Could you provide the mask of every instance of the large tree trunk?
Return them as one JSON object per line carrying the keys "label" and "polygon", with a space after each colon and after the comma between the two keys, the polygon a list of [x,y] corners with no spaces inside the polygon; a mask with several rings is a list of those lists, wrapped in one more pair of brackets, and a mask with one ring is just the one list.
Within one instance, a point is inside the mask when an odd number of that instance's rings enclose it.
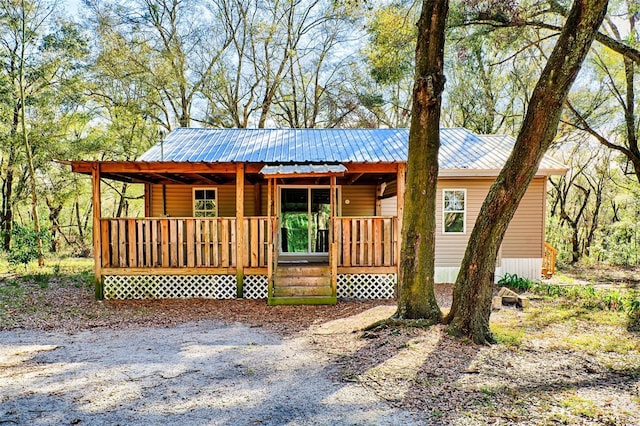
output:
{"label": "large tree trunk", "polygon": [[449,324],[449,331],[454,334],[467,336],[477,343],[494,342],[489,326],[492,291],[497,253],[509,224],[528,186],[538,170],[540,161],[555,137],[564,102],[607,10],[608,0],[575,0],[564,27],[533,92],[524,121],[509,159],[493,184],[483,204],[470,238],[454,288],[452,308],[445,319]]}
{"label": "large tree trunk", "polygon": [[402,236],[401,263],[398,290],[398,308],[396,316],[402,319],[425,319],[438,323],[441,319],[441,312],[437,304],[434,293],[435,251],[435,211],[438,171],[438,156],[440,145],[440,131],[439,126],[441,107],[441,95],[444,89],[443,58],[446,20],[448,12],[448,0],[424,0],[418,26],[418,37],[416,49],[416,70],[413,94],[412,114],[409,139],[406,186]]}

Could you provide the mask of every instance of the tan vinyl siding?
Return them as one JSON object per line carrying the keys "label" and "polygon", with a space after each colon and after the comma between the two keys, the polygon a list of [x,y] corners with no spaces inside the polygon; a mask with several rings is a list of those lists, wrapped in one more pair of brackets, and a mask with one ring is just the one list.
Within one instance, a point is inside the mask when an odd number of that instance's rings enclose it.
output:
{"label": "tan vinyl siding", "polygon": [[397,216],[397,196],[386,198],[381,200],[381,216]]}
{"label": "tan vinyl siding", "polygon": [[[375,215],[376,187],[375,185],[356,185],[346,186],[342,186],[341,216],[371,216]],[[346,200],[349,200],[349,204],[346,204]]]}
{"label": "tan vinyl siding", "polygon": [[[471,180],[451,179],[447,180],[441,179],[438,183],[438,187],[436,205],[436,266],[443,267],[458,267],[464,254],[470,233],[477,217],[480,208],[483,201],[486,196],[491,180],[481,180],[477,179]],[[466,189],[466,214],[465,233],[459,234],[443,234],[442,217],[443,189]]]}
{"label": "tan vinyl siding", "polygon": [[[174,185],[166,185],[166,193],[167,215],[171,217],[193,217],[193,188],[213,188],[217,189],[218,206],[218,215],[221,217],[235,217],[235,185],[206,186]],[[151,207],[152,217],[158,217],[163,215],[162,185],[152,185],[152,205]],[[245,211],[245,216],[249,216],[254,215],[254,190],[252,184],[245,187],[244,205]]]}
{"label": "tan vinyl siding", "polygon": [[[492,179],[441,179],[438,184],[438,191],[436,221],[436,265],[440,267],[456,267],[460,265],[469,237],[482,204],[487,195]],[[534,180],[524,197],[508,229],[503,242],[501,258],[535,258],[542,257],[544,212],[544,178],[539,178]],[[466,232],[462,234],[444,234],[442,227],[442,189],[466,189]]]}
{"label": "tan vinyl siding", "polygon": [[522,200],[511,222],[503,240],[502,253],[502,258],[539,258],[543,257],[544,229],[546,193],[545,186],[546,179],[542,178],[538,178],[533,180]]}

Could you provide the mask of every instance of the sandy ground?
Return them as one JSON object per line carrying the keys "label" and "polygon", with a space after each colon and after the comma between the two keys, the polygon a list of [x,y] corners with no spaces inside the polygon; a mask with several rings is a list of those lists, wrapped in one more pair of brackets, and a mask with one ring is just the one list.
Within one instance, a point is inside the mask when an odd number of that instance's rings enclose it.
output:
{"label": "sandy ground", "polygon": [[[561,309],[544,300],[533,300],[530,313],[508,307],[492,314],[491,320],[497,331],[516,340],[492,346],[478,346],[449,337],[443,325],[426,328],[392,327],[365,332],[359,330],[395,312],[395,301],[342,301],[332,306],[267,306],[266,301],[240,300],[175,300],[95,302],[89,290],[61,281],[51,280],[45,289],[36,282],[5,283],[4,293],[21,297],[0,299],[0,424],[51,425],[79,424],[96,425],[176,424],[195,425],[447,425],[458,426],[567,424],[585,426],[640,426],[640,353],[637,334],[626,331],[608,313]],[[450,306],[451,286],[436,286],[436,296],[441,307]]]}
{"label": "sandy ground", "polygon": [[[0,424],[58,425],[67,424],[105,424],[312,425],[421,424],[411,413],[390,406],[369,389],[358,383],[346,383],[335,380],[328,355],[309,346],[309,335],[286,338],[262,329],[240,325],[228,325],[215,321],[200,321],[167,328],[145,327],[121,330],[103,329],[74,332],[0,331]],[[359,321],[338,321],[320,326],[311,334],[324,335],[349,332]],[[368,312],[366,321],[389,314],[389,308],[379,307]]]}

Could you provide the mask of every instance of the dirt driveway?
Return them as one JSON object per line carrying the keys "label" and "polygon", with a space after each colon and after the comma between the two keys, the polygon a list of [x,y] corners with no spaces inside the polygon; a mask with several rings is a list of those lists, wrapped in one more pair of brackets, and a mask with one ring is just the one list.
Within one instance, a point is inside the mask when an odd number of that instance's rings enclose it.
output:
{"label": "dirt driveway", "polygon": [[[243,325],[227,325],[217,321],[206,320],[170,327],[145,327],[120,330],[104,329],[73,332],[15,331],[0,331],[0,423],[39,425],[84,424],[124,424],[300,425],[420,424],[410,413],[387,405],[371,390],[357,383],[339,383],[332,374],[328,355],[309,345],[309,336],[285,338],[265,330]],[[332,333],[331,326],[345,333],[345,323],[339,321],[314,331],[320,334]],[[390,313],[385,307],[377,307],[369,315],[384,317]]]}

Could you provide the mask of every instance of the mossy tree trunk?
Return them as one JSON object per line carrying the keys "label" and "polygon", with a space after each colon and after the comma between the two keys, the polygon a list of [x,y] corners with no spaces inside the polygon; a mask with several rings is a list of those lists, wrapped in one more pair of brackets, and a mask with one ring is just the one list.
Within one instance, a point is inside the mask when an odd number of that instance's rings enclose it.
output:
{"label": "mossy tree trunk", "polygon": [[438,156],[440,145],[440,129],[441,97],[444,87],[445,79],[443,71],[445,28],[449,4],[448,0],[424,0],[418,24],[418,36],[416,48],[416,67],[413,94],[412,114],[410,126],[401,254],[401,261],[398,291],[398,309],[395,316],[401,319],[425,319],[435,323],[441,321],[441,313],[434,295],[435,219],[436,188],[438,175]]}
{"label": "mossy tree trunk", "polygon": [[509,224],[528,186],[538,170],[540,161],[555,137],[564,102],[607,10],[608,0],[575,0],[562,31],[532,94],[525,118],[511,155],[492,186],[483,204],[470,238],[455,285],[452,308],[445,319],[452,334],[470,337],[475,343],[488,343],[494,341],[489,326],[492,291],[497,253]]}

